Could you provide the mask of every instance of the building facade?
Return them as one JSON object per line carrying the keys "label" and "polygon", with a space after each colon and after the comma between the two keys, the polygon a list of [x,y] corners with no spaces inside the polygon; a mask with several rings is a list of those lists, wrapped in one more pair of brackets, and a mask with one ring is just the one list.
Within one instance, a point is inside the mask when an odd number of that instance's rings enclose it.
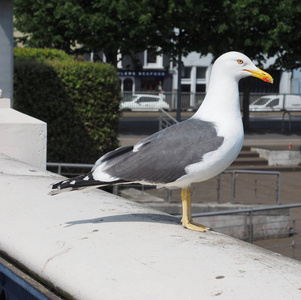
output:
{"label": "building facade", "polygon": [[[164,54],[158,55],[154,52],[147,50],[138,54],[131,56],[126,56],[119,60],[118,67],[121,89],[124,98],[133,94],[144,93],[158,94],[164,93],[166,101],[170,104],[172,108],[176,108],[178,84],[178,70],[177,63],[171,62],[169,56]],[[208,88],[212,65],[213,57],[212,55],[201,56],[200,53],[192,52],[187,56],[182,58],[181,87],[181,94],[182,108],[186,109],[191,108],[196,108],[203,100]],[[282,72],[279,70],[273,70],[269,71],[274,79],[274,85],[269,85],[253,78],[250,80],[251,84],[250,91],[254,98],[263,94],[274,93],[292,93],[292,73],[286,72]],[[245,81],[241,80],[239,87],[241,94],[245,88]],[[269,59],[263,69],[267,69],[274,61]]]}
{"label": "building facade", "polygon": [[121,84],[121,91],[125,93],[134,93],[138,92],[149,93],[160,93],[163,91],[170,91],[172,88],[172,81],[173,77],[170,71],[170,66],[169,57],[166,55],[158,55],[153,51],[146,50],[143,52],[139,53],[132,56],[125,56],[118,64],[118,72]]}

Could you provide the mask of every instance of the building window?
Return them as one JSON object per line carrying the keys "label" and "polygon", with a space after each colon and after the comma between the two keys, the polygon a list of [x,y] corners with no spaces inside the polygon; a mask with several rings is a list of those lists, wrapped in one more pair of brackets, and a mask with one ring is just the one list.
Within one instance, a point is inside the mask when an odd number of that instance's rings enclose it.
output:
{"label": "building window", "polygon": [[157,62],[157,55],[155,50],[154,49],[151,49],[147,50],[147,64],[156,64]]}
{"label": "building window", "polygon": [[182,75],[182,78],[190,79],[191,77],[191,72],[192,68],[190,67],[184,67]]}
{"label": "building window", "polygon": [[133,80],[129,78],[126,78],[124,81],[123,86],[123,90],[126,91],[133,91]]}
{"label": "building window", "polygon": [[144,64],[143,68],[157,68],[163,69],[163,54],[158,55],[155,49],[149,49],[144,51]]}
{"label": "building window", "polygon": [[141,80],[141,90],[145,92],[156,93],[160,93],[162,90],[162,86],[163,78],[157,77],[143,77]]}
{"label": "building window", "polygon": [[196,84],[196,92],[199,93],[205,93],[206,91],[206,84]]}
{"label": "building window", "polygon": [[184,93],[190,92],[191,90],[191,85],[189,84],[182,84],[181,87],[181,91]]}
{"label": "building window", "polygon": [[205,79],[206,77],[206,72],[207,68],[205,67],[197,67],[197,79]]}

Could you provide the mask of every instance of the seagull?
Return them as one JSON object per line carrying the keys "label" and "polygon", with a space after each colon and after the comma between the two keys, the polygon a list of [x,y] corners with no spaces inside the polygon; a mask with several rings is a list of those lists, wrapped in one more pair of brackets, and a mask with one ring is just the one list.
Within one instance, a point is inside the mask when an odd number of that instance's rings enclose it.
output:
{"label": "seagull", "polygon": [[212,230],[208,227],[194,222],[191,216],[191,196],[190,187],[192,183],[205,181],[216,176],[226,169],[237,157],[243,145],[244,135],[239,100],[238,83],[240,79],[251,76],[256,77],[268,83],[274,83],[271,75],[256,67],[252,61],[244,54],[232,51],[221,55],[213,64],[208,91],[202,104],[196,113],[190,118],[182,122],[166,128],[144,139],[133,146],[125,146],[109,152],[97,160],[90,173],[62,181],[52,185],[52,190],[49,194],[54,195],[64,191],[82,190],[115,184],[137,183],[145,185],[154,185],[158,188],[166,188],[170,189],[181,188],[182,210],[182,226],[188,229],[202,232]]}

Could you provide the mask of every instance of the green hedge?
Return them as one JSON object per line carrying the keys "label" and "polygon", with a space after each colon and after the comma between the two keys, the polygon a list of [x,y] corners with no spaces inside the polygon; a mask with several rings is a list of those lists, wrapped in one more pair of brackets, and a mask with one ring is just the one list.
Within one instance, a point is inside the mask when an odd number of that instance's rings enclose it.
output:
{"label": "green hedge", "polygon": [[[24,53],[20,54],[19,50],[17,50],[14,69],[14,108],[34,117],[47,122],[48,139],[47,152],[47,161],[51,162],[93,163],[100,156],[118,146],[117,133],[118,133],[120,92],[118,74],[113,66],[106,64],[73,61],[70,57],[66,60],[40,60],[24,59]],[[47,50],[49,54],[53,50]]]}
{"label": "green hedge", "polygon": [[15,60],[25,60],[23,59],[32,60],[45,61],[49,60],[70,61],[74,61],[73,57],[60,50],[55,49],[51,49],[29,48],[14,48],[14,56]]}

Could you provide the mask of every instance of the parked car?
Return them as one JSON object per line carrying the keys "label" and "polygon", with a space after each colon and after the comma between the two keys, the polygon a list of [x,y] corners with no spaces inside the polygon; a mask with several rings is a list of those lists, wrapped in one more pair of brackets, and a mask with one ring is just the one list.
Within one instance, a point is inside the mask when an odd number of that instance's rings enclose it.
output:
{"label": "parked car", "polygon": [[257,99],[251,104],[250,103],[249,110],[252,111],[279,111],[283,110],[294,111],[301,111],[301,96],[299,95],[281,94],[277,94],[279,95],[269,95],[263,96]]}
{"label": "parked car", "polygon": [[170,105],[166,102],[165,102],[161,96],[144,94],[137,94],[123,100],[120,105],[120,109],[123,111],[158,111],[160,108],[165,110],[170,111]]}

